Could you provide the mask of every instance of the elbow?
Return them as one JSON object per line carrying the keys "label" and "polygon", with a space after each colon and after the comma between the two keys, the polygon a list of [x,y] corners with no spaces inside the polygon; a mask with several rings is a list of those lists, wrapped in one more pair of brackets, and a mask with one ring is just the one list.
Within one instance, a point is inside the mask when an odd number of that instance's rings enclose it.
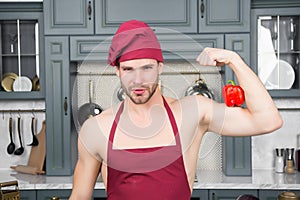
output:
{"label": "elbow", "polygon": [[279,129],[283,126],[283,120],[280,114],[278,113],[277,113],[274,118],[274,114],[272,117],[268,118],[272,120],[268,123],[268,126],[265,126],[266,128],[265,132],[268,133],[275,131]]}

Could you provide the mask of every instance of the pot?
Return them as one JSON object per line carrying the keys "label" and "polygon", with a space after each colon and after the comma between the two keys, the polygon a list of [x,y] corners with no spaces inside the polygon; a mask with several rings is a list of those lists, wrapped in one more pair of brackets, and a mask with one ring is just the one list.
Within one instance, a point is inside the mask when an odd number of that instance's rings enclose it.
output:
{"label": "pot", "polygon": [[125,98],[125,94],[122,88],[123,87],[120,87],[117,92],[117,97],[119,101],[123,101]]}
{"label": "pot", "polygon": [[196,80],[194,85],[190,86],[186,91],[185,95],[187,96],[194,95],[202,95],[208,98],[213,99],[214,99],[214,95],[212,91],[209,89],[207,85],[203,79],[200,78]]}
{"label": "pot", "polygon": [[101,113],[103,110],[100,106],[92,101],[93,97],[93,81],[91,80],[89,80],[89,103],[86,103],[82,105],[79,109],[78,114],[78,121],[81,126],[88,118],[89,118],[97,115]]}

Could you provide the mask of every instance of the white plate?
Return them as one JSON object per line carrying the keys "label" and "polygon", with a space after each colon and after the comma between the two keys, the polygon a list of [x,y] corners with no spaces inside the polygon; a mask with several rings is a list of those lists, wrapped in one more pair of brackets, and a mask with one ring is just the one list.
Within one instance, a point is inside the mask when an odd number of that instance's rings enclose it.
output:
{"label": "white plate", "polygon": [[13,91],[31,91],[32,89],[32,84],[31,80],[27,77],[23,76],[16,78],[13,84]]}
{"label": "white plate", "polygon": [[292,86],[295,80],[295,72],[292,66],[287,62],[283,60],[279,60],[279,62],[277,62],[275,67],[274,69],[268,78],[266,82],[266,88],[269,89],[290,89]]}

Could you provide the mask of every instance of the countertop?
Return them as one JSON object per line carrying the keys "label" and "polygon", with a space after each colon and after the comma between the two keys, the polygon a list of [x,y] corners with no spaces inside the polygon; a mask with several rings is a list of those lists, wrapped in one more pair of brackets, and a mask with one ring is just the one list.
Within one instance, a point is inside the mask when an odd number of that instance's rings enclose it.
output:
{"label": "countertop", "polygon": [[[279,189],[300,190],[300,175],[299,171],[294,174],[276,173],[272,170],[253,170],[252,176],[226,176],[220,171],[197,171],[197,176],[196,180],[194,184],[194,189],[261,189],[270,189],[274,190]],[[73,176],[55,176],[37,175],[33,175],[18,173],[12,170],[8,169],[9,170],[0,170],[0,182],[5,182],[15,180],[17,180],[19,185],[19,190],[38,190],[61,189],[72,189]],[[99,179],[95,185],[95,189],[105,189],[103,182]]]}

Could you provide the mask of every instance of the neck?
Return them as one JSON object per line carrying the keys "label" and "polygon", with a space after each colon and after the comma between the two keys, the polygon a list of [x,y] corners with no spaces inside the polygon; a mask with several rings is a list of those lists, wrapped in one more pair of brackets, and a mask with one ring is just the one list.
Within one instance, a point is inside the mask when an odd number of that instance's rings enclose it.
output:
{"label": "neck", "polygon": [[153,111],[153,108],[156,107],[160,107],[162,108],[164,106],[163,103],[162,95],[159,89],[157,89],[150,99],[149,100],[149,101],[143,104],[136,104],[134,103],[128,98],[125,99],[124,112],[126,112],[130,117],[131,118],[135,118],[137,122],[138,121],[144,121],[151,118],[151,111]]}

